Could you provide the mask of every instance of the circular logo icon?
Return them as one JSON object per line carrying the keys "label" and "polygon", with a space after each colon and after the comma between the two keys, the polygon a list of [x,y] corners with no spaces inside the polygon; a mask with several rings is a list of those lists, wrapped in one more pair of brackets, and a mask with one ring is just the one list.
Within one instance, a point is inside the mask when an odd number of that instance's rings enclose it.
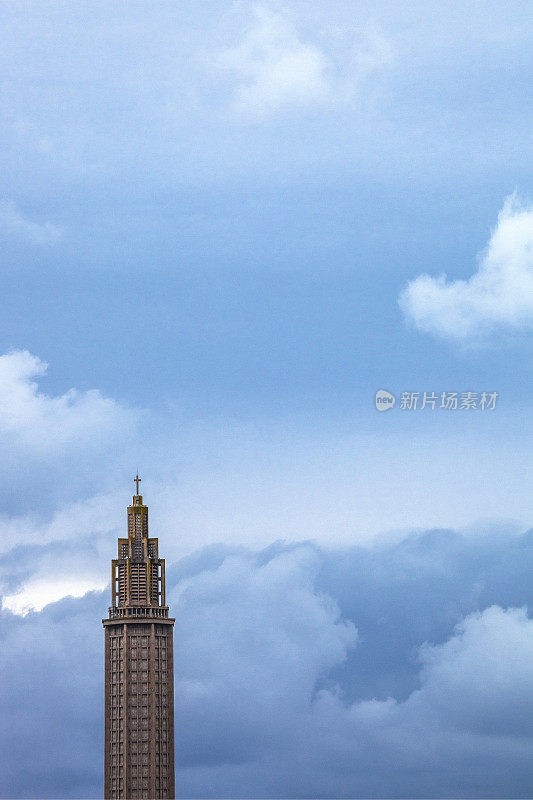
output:
{"label": "circular logo icon", "polygon": [[396,400],[395,396],[391,393],[385,390],[381,389],[376,392],[375,397],[375,405],[377,410],[381,412],[386,411],[393,408],[395,404]]}

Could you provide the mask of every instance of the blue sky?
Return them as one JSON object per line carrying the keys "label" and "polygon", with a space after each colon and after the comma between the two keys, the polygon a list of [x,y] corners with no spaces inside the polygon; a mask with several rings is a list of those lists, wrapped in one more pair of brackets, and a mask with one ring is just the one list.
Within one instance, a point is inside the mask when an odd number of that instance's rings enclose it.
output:
{"label": "blue sky", "polygon": [[[276,541],[312,542],[326,560],[342,548],[389,546],[432,529],[454,531],[482,550],[490,536],[514,545],[531,524],[531,333],[533,321],[533,194],[531,166],[531,19],[524,2],[373,2],[185,2],[75,2],[6,2],[0,9],[5,44],[0,55],[0,260],[3,290],[0,323],[0,484],[2,488],[0,586],[5,637],[74,602],[86,617],[99,603],[105,613],[108,566],[138,466],[154,530],[169,561],[177,564],[214,544],[257,554]],[[507,609],[528,603],[527,591],[453,605],[445,627],[423,624],[410,647],[452,645],[468,615],[502,607],[487,624],[517,626],[528,640],[530,623]],[[403,392],[498,392],[495,410],[400,410]],[[317,776],[317,792],[365,791],[370,797],[415,790],[410,783],[323,783]],[[337,632],[359,627],[362,610],[343,607],[341,585],[332,578],[326,591],[340,610],[326,625]],[[217,786],[230,796],[260,779],[228,772]],[[61,772],[41,796],[68,796],[75,791]],[[376,390],[391,390],[399,400],[387,414],[375,411]],[[2,796],[35,797],[39,785],[13,781]],[[423,791],[443,797],[451,785],[436,769]],[[331,676],[352,645],[340,636],[336,658],[326,659]],[[363,677],[358,669],[337,675],[341,694]],[[390,684],[387,690],[401,703],[415,688]],[[285,782],[264,791],[297,794],[295,777]],[[89,766],[84,792],[98,792],[98,777]],[[200,772],[186,789],[207,796]],[[72,547],[84,552],[71,579]],[[488,791],[480,777],[471,794]],[[309,676],[325,677],[309,663]]]}

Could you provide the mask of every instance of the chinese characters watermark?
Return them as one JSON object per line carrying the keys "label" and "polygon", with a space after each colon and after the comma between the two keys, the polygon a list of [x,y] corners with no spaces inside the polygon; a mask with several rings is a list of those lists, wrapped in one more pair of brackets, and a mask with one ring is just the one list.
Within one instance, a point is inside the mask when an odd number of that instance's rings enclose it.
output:
{"label": "chinese characters watermark", "polygon": [[[475,411],[473,410],[489,411],[494,410],[499,396],[498,392],[488,391],[477,392],[471,391],[458,392],[454,391],[431,392],[403,391],[400,395],[398,406],[400,410],[414,411],[428,409]],[[375,406],[378,411],[385,411],[393,408],[396,402],[396,397],[388,391],[381,389],[375,393]]]}

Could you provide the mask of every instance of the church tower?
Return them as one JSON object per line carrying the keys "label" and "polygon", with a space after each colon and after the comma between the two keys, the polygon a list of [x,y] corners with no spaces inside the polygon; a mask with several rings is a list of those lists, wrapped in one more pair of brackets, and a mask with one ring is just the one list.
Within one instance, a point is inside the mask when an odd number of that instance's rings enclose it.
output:
{"label": "church tower", "polygon": [[136,475],[136,493],[132,505],[127,507],[127,538],[118,538],[118,557],[111,562],[111,602],[108,619],[103,620],[105,632],[105,730],[104,795],[107,800],[146,798],[174,798],[174,709],[173,686],[173,621],[165,602],[165,560],[158,557],[158,538],[150,538],[148,530],[148,509],[139,493],[140,478]]}

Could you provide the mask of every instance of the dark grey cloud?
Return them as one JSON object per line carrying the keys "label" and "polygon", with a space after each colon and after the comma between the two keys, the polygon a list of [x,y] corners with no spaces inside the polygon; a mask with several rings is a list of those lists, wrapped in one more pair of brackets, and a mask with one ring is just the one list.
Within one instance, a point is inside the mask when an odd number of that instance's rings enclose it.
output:
{"label": "dark grey cloud", "polygon": [[0,660],[0,704],[2,711],[2,725],[0,731],[2,766],[0,782],[2,797],[95,797],[99,795],[98,770],[103,743],[100,720],[103,707],[101,632],[97,622],[104,612],[105,598],[100,593],[91,593],[78,600],[68,599],[49,605],[40,613],[32,613],[24,618],[2,613],[0,628],[1,647]]}
{"label": "dark grey cloud", "polygon": [[[527,612],[532,600],[533,535],[513,536],[494,530],[482,536],[466,536],[450,531],[433,531],[381,546],[327,551],[311,543],[276,544],[259,552],[216,545],[186,557],[169,568],[169,595],[176,622],[176,744],[177,792],[184,797],[530,797],[532,784],[533,704],[533,623]],[[4,763],[0,783],[2,797],[93,797],[101,795],[103,637],[99,621],[106,611],[106,592],[61,601],[23,618],[4,613],[1,618],[1,747]]]}

